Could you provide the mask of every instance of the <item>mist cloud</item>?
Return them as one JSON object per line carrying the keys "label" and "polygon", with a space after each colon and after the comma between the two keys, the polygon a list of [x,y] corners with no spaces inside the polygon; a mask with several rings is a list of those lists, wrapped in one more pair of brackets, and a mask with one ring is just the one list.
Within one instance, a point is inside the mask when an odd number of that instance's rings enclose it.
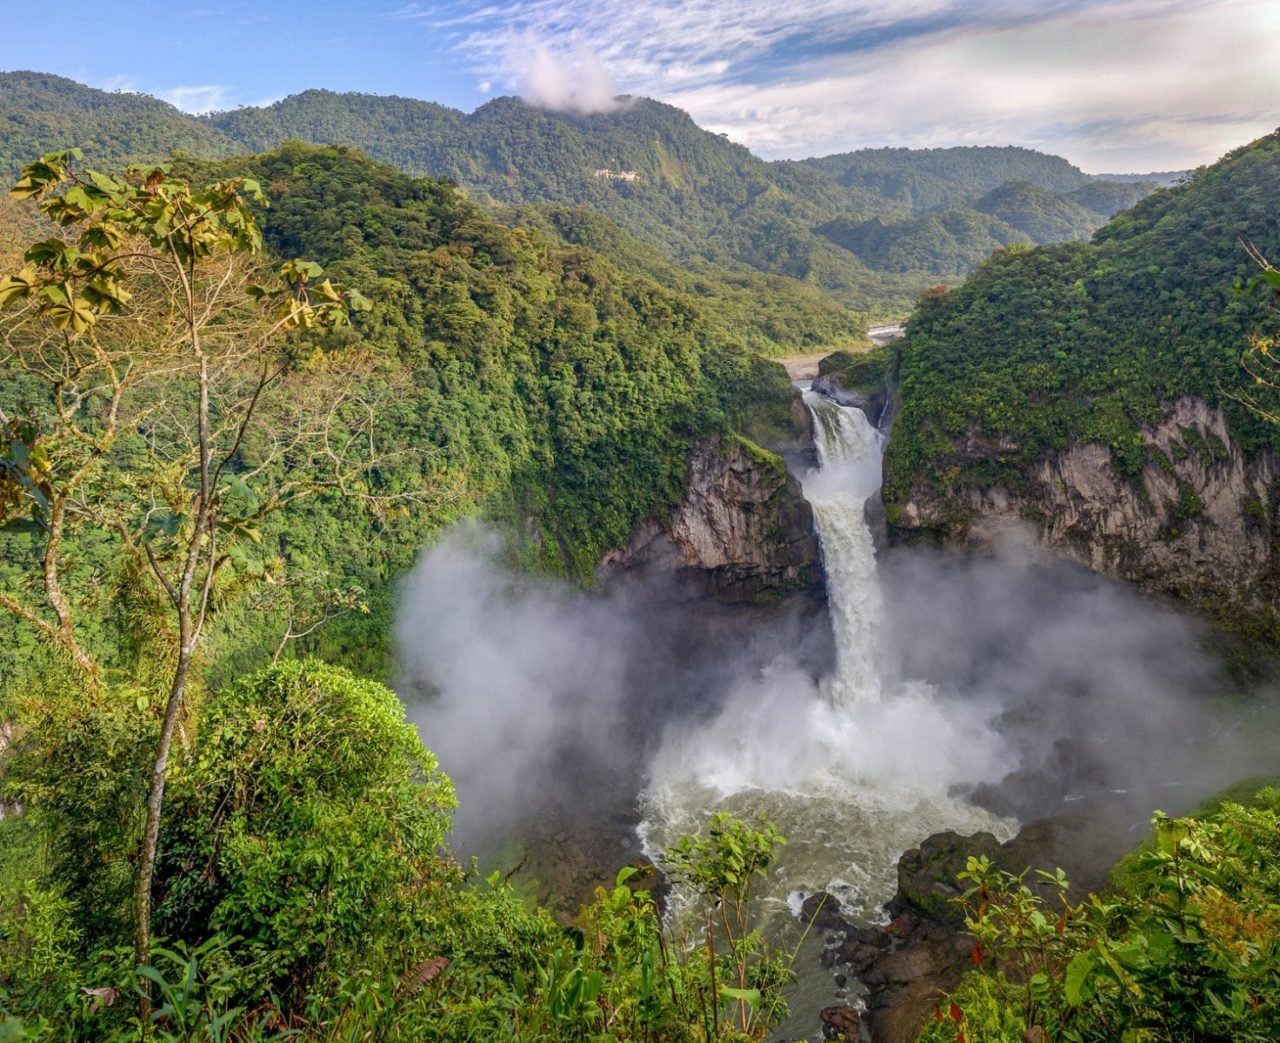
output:
{"label": "mist cloud", "polygon": [[553,816],[606,814],[620,804],[632,807],[665,722],[698,720],[713,714],[744,677],[756,676],[785,654],[792,667],[815,676],[830,660],[830,636],[815,624],[816,607],[808,601],[774,611],[692,605],[666,579],[626,575],[604,594],[590,594],[564,584],[518,576],[503,566],[499,538],[464,526],[427,551],[404,585],[395,628],[400,692],[424,738],[458,786],[460,808],[455,817],[455,841],[477,850],[529,826],[532,815],[549,811]]}
{"label": "mist cloud", "polygon": [[1176,813],[1219,786],[1269,766],[1268,744],[1248,742],[1259,733],[1256,711],[1205,701],[1226,688],[1193,623],[1131,591],[1072,566],[1042,560],[1020,547],[1001,558],[965,559],[911,548],[890,553],[879,570],[886,604],[882,630],[884,694],[878,701],[835,710],[823,695],[822,676],[833,667],[828,619],[808,608],[771,611],[681,601],[661,582],[625,579],[604,596],[516,576],[501,566],[497,539],[465,528],[426,552],[405,586],[396,626],[401,692],[426,741],[459,787],[455,838],[466,850],[529,827],[549,808],[577,810],[587,818],[633,802],[643,787],[657,806],[677,792],[702,792],[704,807],[752,791],[839,798],[851,807],[881,805],[882,818],[903,817],[895,843],[914,843],[936,828],[975,826],[951,794],[976,793],[997,811],[1027,817],[1122,799],[1140,824],[1155,805]]}
{"label": "mist cloud", "polygon": [[527,39],[510,47],[510,61],[519,82],[521,96],[526,103],[548,109],[585,114],[614,111],[621,106],[615,82],[599,58],[585,46],[579,46],[569,53],[554,50],[539,41]]}

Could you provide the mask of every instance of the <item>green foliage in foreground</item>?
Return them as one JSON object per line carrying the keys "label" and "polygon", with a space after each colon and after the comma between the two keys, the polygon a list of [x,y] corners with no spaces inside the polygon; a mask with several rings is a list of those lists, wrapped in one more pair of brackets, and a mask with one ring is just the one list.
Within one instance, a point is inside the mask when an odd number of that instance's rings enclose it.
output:
{"label": "green foliage in foreground", "polygon": [[1259,1043],[1280,1039],[1280,789],[1258,792],[1250,806],[1227,802],[1201,818],[1172,819],[1156,814],[1154,844],[1133,856],[1121,890],[1073,904],[1066,897],[1066,882],[1061,874],[1040,873],[1039,895],[1020,877],[996,869],[984,858],[971,859],[964,874],[966,926],[975,939],[974,960],[982,969],[971,971],[920,1034],[920,1043],[1025,1043],[1028,1039],[1048,1043],[1179,1043],[1214,1040]]}
{"label": "green foliage in foreground", "polygon": [[955,486],[1004,484],[1016,490],[1031,463],[1076,444],[1096,442],[1109,446],[1116,469],[1126,476],[1138,475],[1149,460],[1139,427],[1159,419],[1161,405],[1190,395],[1225,409],[1233,438],[1249,453],[1280,446],[1280,431],[1238,403],[1239,389],[1253,382],[1241,371],[1241,352],[1268,317],[1261,299],[1232,292],[1232,285],[1257,273],[1243,242],[1253,242],[1264,254],[1280,252],[1280,222],[1272,190],[1280,173],[1280,135],[1272,134],[1235,152],[1176,187],[1160,191],[1106,225],[1091,242],[1006,250],[985,263],[961,288],[923,298],[899,346],[901,407],[886,458],[885,503],[891,521],[917,485],[944,493]]}
{"label": "green foliage in foreground", "polygon": [[[690,879],[711,918],[727,908],[726,931],[688,940],[664,927],[635,869],[626,869],[568,928],[523,903],[497,875],[480,882],[442,849],[453,789],[405,719],[391,690],[312,660],[277,664],[210,697],[193,711],[197,726],[176,758],[157,880],[158,926],[166,936],[143,974],[153,985],[156,1005],[148,1027],[156,1040],[209,1041],[275,1039],[709,1041],[757,1039],[786,1012],[778,991],[789,978],[789,963],[767,953],[749,921],[751,879],[766,872],[780,838],[771,826],[717,816],[705,836],[685,838],[673,852],[673,872]],[[127,906],[103,909],[66,881],[130,872],[138,822],[90,845],[66,844],[65,837],[84,834],[92,817],[119,817],[133,799],[128,792],[77,801],[80,775],[43,776],[21,757],[6,762],[5,795],[26,801],[25,813],[0,825],[0,1040],[135,1040],[143,1035],[134,1013]],[[126,715],[131,694],[117,691],[91,707],[52,703],[21,728],[20,748],[56,754],[60,736],[77,731],[106,758],[113,728],[95,722]],[[112,764],[120,776],[145,769],[145,755]]]}

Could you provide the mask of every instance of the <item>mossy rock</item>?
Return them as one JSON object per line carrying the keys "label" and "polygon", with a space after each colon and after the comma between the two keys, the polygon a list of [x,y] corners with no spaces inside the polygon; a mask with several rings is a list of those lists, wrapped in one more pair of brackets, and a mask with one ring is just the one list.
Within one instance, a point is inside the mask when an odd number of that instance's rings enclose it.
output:
{"label": "mossy rock", "polygon": [[855,390],[870,395],[883,393],[887,390],[893,357],[892,349],[888,346],[864,352],[837,351],[823,358],[819,363],[818,372],[820,377],[829,375],[847,390]]}
{"label": "mossy rock", "polygon": [[918,848],[905,851],[898,863],[898,898],[931,920],[958,926],[963,922],[963,912],[957,900],[963,892],[956,879],[970,857],[985,856],[994,861],[999,859],[1001,845],[994,835],[983,831],[966,837],[951,830],[929,836]]}

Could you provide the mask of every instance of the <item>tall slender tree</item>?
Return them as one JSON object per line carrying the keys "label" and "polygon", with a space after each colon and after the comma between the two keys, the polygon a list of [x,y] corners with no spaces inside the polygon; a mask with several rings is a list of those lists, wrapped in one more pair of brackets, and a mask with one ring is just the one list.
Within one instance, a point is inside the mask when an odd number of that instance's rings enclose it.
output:
{"label": "tall slender tree", "polygon": [[67,547],[83,529],[110,534],[113,548],[151,588],[170,646],[162,657],[162,716],[150,777],[136,881],[135,946],[138,966],[150,963],[152,882],[170,753],[221,577],[246,563],[264,517],[322,489],[367,496],[359,479],[380,461],[373,428],[377,405],[366,400],[353,361],[330,363],[301,374],[291,363],[286,341],[294,330],[345,323],[368,303],[357,293],[333,284],[316,264],[293,259],[270,275],[261,267],[261,239],[249,203],[266,203],[256,182],[232,178],[197,189],[159,169],[134,170],[122,177],[77,168],[78,150],[50,154],[28,166],[11,195],[34,203],[51,234],[26,248],[22,269],[0,280],[0,367],[22,382],[26,400],[0,409],[0,525],[22,525],[38,533],[41,576],[27,591],[0,589],[0,606],[30,624],[74,665],[89,696],[102,695],[105,666],[86,640],[75,595],[63,577]]}

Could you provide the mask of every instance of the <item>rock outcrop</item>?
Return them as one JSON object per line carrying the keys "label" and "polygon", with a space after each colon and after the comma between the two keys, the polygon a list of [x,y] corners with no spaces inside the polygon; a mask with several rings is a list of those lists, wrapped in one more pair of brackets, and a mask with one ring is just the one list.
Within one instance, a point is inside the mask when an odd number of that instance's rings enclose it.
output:
{"label": "rock outcrop", "polygon": [[811,510],[796,478],[790,474],[781,458],[740,437],[725,442],[712,441],[696,448],[691,458],[688,488],[683,502],[664,520],[652,519],[639,529],[625,549],[608,554],[601,566],[600,579],[637,567],[670,572],[691,594],[729,603],[774,601],[791,594],[817,590],[822,582],[820,555]]}
{"label": "rock outcrop", "polygon": [[1078,445],[1020,470],[1017,483],[947,489],[939,478],[948,468],[1016,454],[1018,446],[972,438],[952,457],[936,461],[932,473],[918,476],[906,498],[887,504],[892,536],[900,540],[928,534],[951,546],[982,549],[1031,523],[1041,545],[1062,557],[1154,593],[1172,596],[1239,628],[1277,636],[1273,605],[1280,588],[1280,469],[1271,453],[1248,457],[1232,440],[1223,414],[1198,399],[1186,398],[1165,405],[1160,423],[1141,429],[1149,461],[1134,480],[1117,473],[1109,447],[1099,444]]}
{"label": "rock outcrop", "polygon": [[812,381],[812,389],[825,395],[843,406],[860,408],[873,426],[880,426],[889,398],[887,391],[874,389],[845,388],[837,374],[821,374]]}
{"label": "rock outcrop", "polygon": [[[962,893],[955,877],[969,857],[982,855],[1011,872],[1062,867],[1071,881],[1074,901],[1101,887],[1106,873],[1132,841],[1120,831],[1102,827],[1097,820],[1063,816],[1029,823],[1011,840],[1001,845],[989,832],[965,837],[952,832],[937,833],[901,856],[898,866],[898,892],[886,907],[891,919],[885,927],[861,927],[844,922],[830,911],[836,904],[817,894],[806,901],[803,912],[819,928],[833,933],[823,963],[832,969],[838,985],[851,975],[866,987],[865,1009],[857,1019],[835,1013],[841,1008],[826,1008],[819,1014],[828,1038],[864,1039],[874,1043],[911,1043],[926,1018],[936,1009],[942,996],[955,988],[964,972],[973,966],[973,940],[963,933],[963,916],[954,899]],[[1027,873],[1028,886],[1037,887],[1035,873]],[[850,1034],[849,1026],[856,1026],[860,1035]]]}

